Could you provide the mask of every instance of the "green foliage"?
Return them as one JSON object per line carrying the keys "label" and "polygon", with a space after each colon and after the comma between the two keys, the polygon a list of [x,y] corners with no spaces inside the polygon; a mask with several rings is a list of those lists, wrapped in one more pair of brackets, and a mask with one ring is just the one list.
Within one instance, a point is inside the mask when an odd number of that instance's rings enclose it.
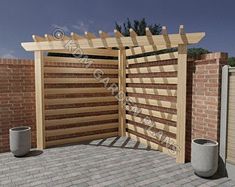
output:
{"label": "green foliage", "polygon": [[229,57],[228,60],[228,65],[232,66],[230,67],[235,67],[235,57]]}
{"label": "green foliage", "polygon": [[152,34],[156,35],[161,33],[161,26],[158,24],[148,24],[145,19],[146,18],[143,18],[139,20],[135,20],[131,21],[128,17],[127,19],[128,20],[121,25],[119,25],[116,21],[115,25],[116,29],[117,30],[125,36],[130,36],[130,34],[129,29],[131,28],[138,34],[136,35],[142,36],[146,34],[145,29],[147,27],[149,28]]}
{"label": "green foliage", "polygon": [[199,57],[203,54],[206,54],[211,52],[206,49],[202,48],[189,48],[188,51],[188,56],[192,58],[196,58],[195,59]]}

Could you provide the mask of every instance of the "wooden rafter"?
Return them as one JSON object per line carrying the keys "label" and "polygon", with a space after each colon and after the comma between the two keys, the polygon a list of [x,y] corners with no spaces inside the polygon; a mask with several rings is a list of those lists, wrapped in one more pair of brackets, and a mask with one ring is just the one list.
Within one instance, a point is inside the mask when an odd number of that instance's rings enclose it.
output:
{"label": "wooden rafter", "polygon": [[71,34],[70,34],[72,39],[75,40],[84,39],[84,37],[77,34],[78,33],[71,32]]}
{"label": "wooden rafter", "polygon": [[85,32],[85,38],[89,39],[87,40],[95,39],[96,37],[93,33],[89,32]]}
{"label": "wooden rafter", "polygon": [[48,34],[45,34],[44,36],[47,41],[54,41],[55,39],[52,35]]}
{"label": "wooden rafter", "polygon": [[106,38],[111,37],[108,35],[109,34],[100,30],[99,33],[100,38],[104,41],[103,42],[106,47],[106,48],[111,49],[113,48],[108,47],[106,40]]}
{"label": "wooden rafter", "polygon": [[35,43],[36,42],[41,42],[46,40],[44,39],[46,38],[35,35],[32,35],[32,37]]}
{"label": "wooden rafter", "polygon": [[115,37],[118,38],[123,37],[123,36],[119,31],[115,29],[114,32]]}

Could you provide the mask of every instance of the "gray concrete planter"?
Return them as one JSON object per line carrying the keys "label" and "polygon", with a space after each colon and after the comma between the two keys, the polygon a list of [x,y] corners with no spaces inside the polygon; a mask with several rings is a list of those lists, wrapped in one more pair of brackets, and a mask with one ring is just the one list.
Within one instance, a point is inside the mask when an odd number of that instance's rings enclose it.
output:
{"label": "gray concrete planter", "polygon": [[30,127],[22,126],[20,127],[11,128],[9,131],[10,141],[10,149],[12,153],[16,156],[23,156],[27,154],[30,150],[31,146],[31,129]]}
{"label": "gray concrete planter", "polygon": [[196,174],[202,177],[209,177],[213,176],[216,172],[218,168],[218,142],[206,139],[195,139],[193,140],[192,141],[192,149],[191,158],[192,166]]}

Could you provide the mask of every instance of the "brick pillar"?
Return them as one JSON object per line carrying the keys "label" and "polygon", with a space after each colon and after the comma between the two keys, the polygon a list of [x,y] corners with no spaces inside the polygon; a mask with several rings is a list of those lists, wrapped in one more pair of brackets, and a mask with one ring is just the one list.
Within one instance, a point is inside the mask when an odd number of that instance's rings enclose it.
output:
{"label": "brick pillar", "polygon": [[199,60],[188,60],[187,81],[187,108],[186,131],[186,160],[190,162],[191,156],[191,140],[195,138],[208,138],[214,140],[219,140],[219,136],[220,114],[221,80],[222,68],[223,65],[227,64],[227,53],[212,53],[210,54],[202,55]]}

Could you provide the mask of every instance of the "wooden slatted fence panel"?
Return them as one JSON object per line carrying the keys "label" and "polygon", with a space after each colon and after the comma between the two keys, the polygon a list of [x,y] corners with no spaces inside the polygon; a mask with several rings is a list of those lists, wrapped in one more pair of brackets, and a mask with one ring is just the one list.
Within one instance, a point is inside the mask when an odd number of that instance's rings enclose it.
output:
{"label": "wooden slatted fence panel", "polygon": [[[148,145],[152,148],[162,151],[174,157],[176,156],[176,152],[174,150],[176,149],[177,117],[177,107],[176,103],[177,93],[177,65],[178,51],[173,53],[170,53],[133,58],[127,60],[126,79],[126,92],[128,100],[126,107],[126,118],[127,122],[126,127],[126,135]],[[127,54],[131,54],[131,50],[127,50]]]}
{"label": "wooden slatted fence panel", "polygon": [[[118,83],[118,60],[102,59],[86,59],[88,60],[66,57],[45,57],[44,74],[44,92],[45,96],[44,100],[45,108],[45,135],[46,147],[55,146],[70,143],[93,140],[99,138],[104,138],[116,136],[118,135],[118,102],[113,94],[105,86],[115,83]],[[95,75],[101,76],[101,79],[95,78]],[[102,71],[102,75],[95,73]]]}

